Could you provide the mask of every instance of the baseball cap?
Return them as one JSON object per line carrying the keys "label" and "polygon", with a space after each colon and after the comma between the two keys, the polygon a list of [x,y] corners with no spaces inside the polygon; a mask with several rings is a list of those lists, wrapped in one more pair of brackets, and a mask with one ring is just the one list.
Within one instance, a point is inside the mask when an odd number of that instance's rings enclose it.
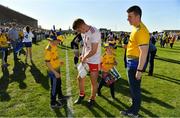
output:
{"label": "baseball cap", "polygon": [[64,38],[61,32],[56,32],[57,38],[57,40],[63,41],[64,39]]}
{"label": "baseball cap", "polygon": [[53,35],[49,35],[51,36],[47,38],[48,40],[53,41],[58,40],[59,41],[63,41],[64,37],[62,35],[58,34],[55,34],[58,36]]}
{"label": "baseball cap", "polygon": [[57,40],[57,37],[53,35],[49,35],[51,36],[47,38],[48,40],[52,41]]}

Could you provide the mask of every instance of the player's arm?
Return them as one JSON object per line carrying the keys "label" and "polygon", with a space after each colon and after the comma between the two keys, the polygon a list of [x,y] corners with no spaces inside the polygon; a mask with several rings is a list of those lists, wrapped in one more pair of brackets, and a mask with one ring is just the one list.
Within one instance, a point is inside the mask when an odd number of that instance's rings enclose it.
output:
{"label": "player's arm", "polygon": [[91,50],[82,58],[82,62],[83,62],[88,58],[94,55],[95,54],[96,54],[98,47],[98,43],[91,43]]}

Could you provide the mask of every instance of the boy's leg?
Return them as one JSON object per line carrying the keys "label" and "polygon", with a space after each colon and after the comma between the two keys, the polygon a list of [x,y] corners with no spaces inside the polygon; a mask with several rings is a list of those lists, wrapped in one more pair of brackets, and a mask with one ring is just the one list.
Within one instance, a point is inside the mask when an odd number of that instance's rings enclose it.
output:
{"label": "boy's leg", "polygon": [[2,49],[2,66],[4,66],[5,62],[5,51],[6,50]]}
{"label": "boy's leg", "polygon": [[99,97],[101,94],[101,90],[102,86],[106,84],[104,78],[105,80],[106,75],[107,74],[102,71],[102,76],[98,86],[98,91],[97,92]]}
{"label": "boy's leg", "polygon": [[49,75],[51,82],[51,105],[54,104],[55,104],[56,100],[57,90],[56,92],[57,80],[54,74],[53,73],[49,73]]}
{"label": "boy's leg", "polygon": [[110,86],[110,90],[112,98],[114,99],[115,97],[114,88],[114,84],[113,82]]}
{"label": "boy's leg", "polygon": [[61,84],[62,84],[61,78],[57,78],[56,93],[57,92],[59,100],[60,99],[63,97]]}
{"label": "boy's leg", "polygon": [[6,65],[7,63],[8,51],[8,49],[6,49],[5,52],[5,58],[4,58]]}
{"label": "boy's leg", "polygon": [[97,91],[99,97],[101,94],[101,89],[102,87],[105,83],[104,79],[102,78],[99,83],[98,88],[98,93]]}

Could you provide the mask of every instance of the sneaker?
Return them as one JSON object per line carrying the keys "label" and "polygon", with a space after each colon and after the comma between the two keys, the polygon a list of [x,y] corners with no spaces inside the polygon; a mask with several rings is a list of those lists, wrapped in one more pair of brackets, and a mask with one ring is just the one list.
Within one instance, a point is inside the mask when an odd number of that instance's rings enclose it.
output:
{"label": "sneaker", "polygon": [[65,95],[62,96],[58,98],[60,100],[58,101],[66,100],[70,98],[70,96],[63,96]]}
{"label": "sneaker", "polygon": [[132,118],[138,118],[138,115],[137,114],[129,113],[126,115]]}
{"label": "sneaker", "polygon": [[75,100],[74,104],[80,104],[84,98],[85,96],[86,95],[82,96],[78,96],[80,97],[76,100]]}
{"label": "sneaker", "polygon": [[62,108],[63,106],[64,105],[60,102],[56,101],[52,103],[51,104],[51,108],[53,109],[58,108]]}
{"label": "sneaker", "polygon": [[126,116],[133,118],[138,118],[138,115],[136,114],[132,114],[134,113],[129,112],[126,110],[122,111],[121,110],[121,115]]}
{"label": "sneaker", "polygon": [[95,100],[89,99],[88,102],[88,108],[92,108],[95,103]]}
{"label": "sneaker", "polygon": [[124,110],[120,112],[121,114],[122,115],[127,116],[128,114],[129,113],[125,110]]}

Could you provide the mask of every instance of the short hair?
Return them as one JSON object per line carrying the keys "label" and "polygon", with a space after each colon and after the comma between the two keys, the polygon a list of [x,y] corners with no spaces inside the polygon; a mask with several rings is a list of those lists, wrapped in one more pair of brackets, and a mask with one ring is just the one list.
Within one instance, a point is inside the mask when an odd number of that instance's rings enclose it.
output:
{"label": "short hair", "polygon": [[26,30],[29,34],[30,31],[30,28],[27,24],[26,29]]}
{"label": "short hair", "polygon": [[135,6],[130,7],[127,11],[128,13],[133,12],[134,12],[135,15],[139,15],[141,19],[142,13],[142,11],[140,7],[135,5]]}
{"label": "short hair", "polygon": [[16,25],[15,21],[14,23],[13,21],[11,24],[12,27],[15,27]]}
{"label": "short hair", "polygon": [[80,18],[76,19],[73,23],[73,29],[75,30],[81,26],[83,24],[85,24],[84,20]]}

